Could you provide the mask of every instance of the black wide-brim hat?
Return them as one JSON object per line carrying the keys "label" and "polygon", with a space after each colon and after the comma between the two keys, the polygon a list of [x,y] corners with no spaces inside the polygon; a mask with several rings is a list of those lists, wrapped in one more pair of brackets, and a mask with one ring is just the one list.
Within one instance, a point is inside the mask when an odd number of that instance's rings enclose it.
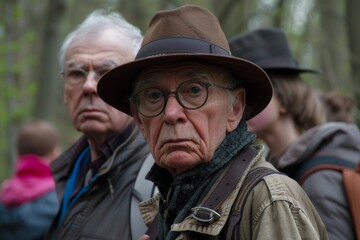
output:
{"label": "black wide-brim hat", "polygon": [[282,30],[274,28],[262,28],[251,31],[234,36],[229,41],[230,48],[233,55],[234,56],[248,60],[256,64],[262,68],[267,72],[276,71],[276,72],[311,73],[319,73],[319,71],[314,69],[300,67],[297,62],[297,61],[293,55],[285,34]]}
{"label": "black wide-brim hat", "polygon": [[185,6],[172,10],[159,11],[152,19],[146,33],[141,47],[134,61],[119,66],[106,73],[100,80],[97,87],[98,95],[107,103],[117,109],[131,116],[130,103],[130,99],[133,89],[135,80],[139,72],[147,68],[173,62],[183,63],[190,62],[195,62],[214,65],[228,70],[246,91],[246,96],[245,119],[249,119],[253,117],[263,110],[271,100],[272,94],[272,85],[266,73],[258,66],[246,60],[231,56],[230,49],[226,38],[216,17],[206,9],[192,5],[185,5]]}

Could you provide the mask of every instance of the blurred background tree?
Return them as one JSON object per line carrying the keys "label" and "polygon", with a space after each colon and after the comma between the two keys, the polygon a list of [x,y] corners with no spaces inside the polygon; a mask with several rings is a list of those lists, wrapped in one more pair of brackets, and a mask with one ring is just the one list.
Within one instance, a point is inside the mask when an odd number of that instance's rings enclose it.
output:
{"label": "blurred background tree", "polygon": [[357,25],[360,6],[359,0],[243,0],[194,0],[190,1],[182,0],[11,0],[0,0],[0,154],[3,158],[0,162],[0,182],[13,171],[15,155],[14,146],[16,129],[25,119],[37,117],[46,119],[56,124],[61,131],[64,150],[80,135],[73,128],[62,100],[63,94],[63,84],[59,74],[57,53],[64,37],[90,13],[95,9],[102,8],[119,12],[129,21],[145,32],[151,18],[159,9],[170,9],[189,3],[206,7],[218,17],[228,38],[247,30],[272,26],[280,28],[286,32],[300,65],[321,70],[322,74],[317,76],[304,76],[309,83],[321,91],[337,90],[356,99],[355,119],[359,126],[360,120],[359,114],[360,98],[360,32]]}

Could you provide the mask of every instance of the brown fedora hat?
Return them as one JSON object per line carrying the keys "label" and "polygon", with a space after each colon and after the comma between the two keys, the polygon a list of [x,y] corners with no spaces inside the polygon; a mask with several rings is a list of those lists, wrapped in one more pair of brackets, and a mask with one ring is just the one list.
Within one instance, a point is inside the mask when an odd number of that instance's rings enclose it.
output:
{"label": "brown fedora hat", "polygon": [[170,62],[192,62],[207,63],[222,67],[231,73],[242,85],[246,90],[246,99],[245,118],[248,119],[252,118],[266,107],[270,100],[272,95],[272,85],[266,73],[258,66],[246,60],[234,57],[232,57],[226,36],[223,32],[217,18],[206,9],[192,5],[186,5],[172,10],[167,10],[159,11],[152,19],[146,32],[140,49],[134,61],[119,66],[108,72],[100,79],[97,89],[99,96],[108,104],[129,115],[131,114],[129,98],[131,97],[134,82],[138,73],[145,68],[159,65]]}

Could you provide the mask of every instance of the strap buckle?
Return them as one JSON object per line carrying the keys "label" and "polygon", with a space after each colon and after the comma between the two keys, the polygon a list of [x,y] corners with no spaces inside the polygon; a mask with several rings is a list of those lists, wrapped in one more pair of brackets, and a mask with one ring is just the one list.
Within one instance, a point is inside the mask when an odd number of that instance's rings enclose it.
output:
{"label": "strap buckle", "polygon": [[197,220],[204,223],[209,223],[220,218],[222,216],[214,210],[204,207],[199,206],[201,207],[195,207],[190,210],[192,211],[191,215]]}

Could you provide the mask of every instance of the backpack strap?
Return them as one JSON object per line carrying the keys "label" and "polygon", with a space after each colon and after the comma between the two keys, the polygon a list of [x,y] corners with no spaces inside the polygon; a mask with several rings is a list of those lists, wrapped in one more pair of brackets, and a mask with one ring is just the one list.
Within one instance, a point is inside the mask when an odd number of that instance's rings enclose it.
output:
{"label": "backpack strap", "polygon": [[[208,223],[220,216],[216,211],[217,208],[226,197],[232,189],[238,182],[256,154],[256,150],[252,146],[248,146],[238,155],[237,155],[233,161],[231,161],[230,165],[223,177],[218,184],[213,192],[204,202],[201,207],[196,207],[192,209],[192,216],[199,221]],[[149,227],[146,233],[152,240],[157,239],[158,233],[158,229],[159,213],[157,215]]]}
{"label": "backpack strap", "polygon": [[302,166],[299,171],[296,175],[296,178],[301,186],[303,184],[307,177],[316,172],[322,170],[334,170],[338,171],[342,173],[343,184],[348,203],[349,209],[353,218],[354,226],[356,233],[358,239],[360,239],[360,190],[359,186],[360,180],[360,163],[357,164],[334,157],[324,156],[318,156],[313,158]]}
{"label": "backpack strap", "polygon": [[256,154],[256,150],[252,147],[248,145],[230,164],[230,166],[227,171],[214,190],[205,200],[201,205],[196,207],[192,208],[192,216],[197,220],[204,223],[209,223],[221,216],[217,212],[218,208],[238,182],[243,175],[244,171],[245,171]]}
{"label": "backpack strap", "polygon": [[317,156],[313,158],[312,158],[301,165],[297,167],[296,173],[293,175],[294,179],[298,181],[301,186],[304,183],[305,179],[315,172],[319,171],[320,170],[334,170],[341,171],[345,169],[352,169],[356,168],[356,164],[352,162],[344,160],[331,156]]}
{"label": "backpack strap", "polygon": [[158,226],[160,219],[159,221],[160,216],[158,212],[156,215],[156,216],[147,230],[145,234],[151,237],[149,238],[152,240],[158,239],[157,238],[157,237],[159,233],[159,226]]}
{"label": "backpack strap", "polygon": [[132,239],[138,239],[144,233],[147,228],[141,216],[139,208],[139,203],[144,200],[151,198],[156,192],[155,185],[150,181],[145,179],[146,174],[149,172],[154,162],[153,158],[151,154],[149,154],[143,163],[140,169],[135,182],[134,187],[132,191],[130,215],[130,223],[131,233]]}
{"label": "backpack strap", "polygon": [[239,231],[233,231],[239,226],[238,224],[241,220],[244,207],[247,199],[250,193],[257,184],[262,181],[265,176],[272,174],[283,174],[278,171],[274,169],[265,167],[259,167],[250,171],[246,177],[242,186],[241,185],[240,194],[236,201],[237,202],[233,205],[240,208],[234,209],[229,217],[227,230],[226,235],[226,240],[234,239],[240,239],[240,236],[238,236]]}
{"label": "backpack strap", "polygon": [[360,239],[360,190],[359,186],[360,180],[360,163],[357,165],[355,170],[351,169],[344,169],[343,172],[343,180],[344,188],[345,188],[348,200],[354,222],[354,226],[356,231],[357,239]]}

